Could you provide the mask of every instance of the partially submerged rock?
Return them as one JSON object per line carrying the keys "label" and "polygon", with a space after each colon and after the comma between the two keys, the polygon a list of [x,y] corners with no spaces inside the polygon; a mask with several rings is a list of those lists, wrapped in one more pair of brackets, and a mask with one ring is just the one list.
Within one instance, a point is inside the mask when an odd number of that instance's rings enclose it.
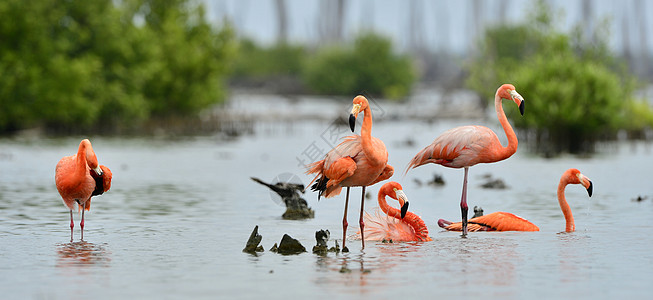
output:
{"label": "partially submerged rock", "polygon": [[284,182],[278,182],[274,184],[268,184],[255,177],[251,177],[252,180],[268,187],[282,198],[286,206],[286,210],[282,216],[283,219],[295,220],[311,218],[314,218],[314,211],[308,206],[307,201],[300,196],[299,192],[304,193],[304,184],[299,184]]}
{"label": "partially submerged rock", "polygon": [[484,212],[482,208],[478,206],[474,206],[473,210],[474,212],[474,214],[472,218],[474,218],[478,217],[483,216]]}
{"label": "partially submerged rock", "polygon": [[326,255],[328,251],[329,252],[339,252],[339,247],[336,240],[336,247],[332,247],[331,249],[328,249],[327,242],[329,240],[330,236],[330,232],[327,230],[320,230],[315,233],[316,242],[317,242],[316,246],[313,247],[312,252],[319,255]]}
{"label": "partially submerged rock", "polygon": [[256,252],[262,252],[264,251],[263,247],[258,244],[262,241],[262,237],[258,232],[258,225],[256,225],[249,238],[244,249],[242,251],[247,253],[256,254]]}
{"label": "partially submerged rock", "polygon": [[438,174],[434,174],[432,180],[428,181],[427,184],[431,186],[441,186],[445,185],[444,179],[443,179],[442,175]]}
{"label": "partially submerged rock", "polygon": [[491,189],[507,189],[508,187],[502,179],[494,179],[492,178],[492,174],[488,173],[487,173],[480,176],[484,179],[488,181],[481,185],[482,188]]}
{"label": "partially submerged rock", "polygon": [[639,202],[646,200],[649,197],[647,196],[638,195],[636,198],[632,199],[632,201]]}
{"label": "partially submerged rock", "polygon": [[281,240],[277,249],[278,253],[283,255],[298,254],[306,251],[305,247],[297,240],[291,237],[287,234],[284,234],[284,235]]}

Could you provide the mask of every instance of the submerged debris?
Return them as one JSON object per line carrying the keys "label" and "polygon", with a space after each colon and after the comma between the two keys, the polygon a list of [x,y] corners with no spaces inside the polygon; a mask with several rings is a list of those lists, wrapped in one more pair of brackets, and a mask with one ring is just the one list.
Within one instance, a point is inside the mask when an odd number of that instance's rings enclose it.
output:
{"label": "submerged debris", "polygon": [[262,236],[258,234],[258,225],[256,225],[249,238],[244,249],[241,251],[252,254],[256,254],[256,252],[262,252],[264,251],[263,247],[258,244],[262,241]]}
{"label": "submerged debris", "polygon": [[475,205],[473,209],[474,213],[474,214],[472,218],[476,218],[477,217],[483,216],[484,212],[482,208],[483,207],[476,206]]}
{"label": "submerged debris", "polygon": [[647,197],[649,196],[644,196],[638,195],[636,198],[632,199],[632,201],[639,202],[643,201],[649,198]]}
{"label": "submerged debris", "polygon": [[266,186],[279,195],[283,200],[286,206],[286,210],[282,216],[283,219],[295,220],[311,218],[314,218],[314,212],[308,205],[306,200],[302,198],[298,192],[304,193],[304,184],[299,184],[284,182],[278,182],[274,184],[268,184],[255,177],[251,177],[252,180]]}
{"label": "submerged debris", "polygon": [[291,237],[287,234],[284,234],[284,235],[281,240],[277,249],[278,253],[283,255],[298,254],[306,251],[305,247],[297,240]]}

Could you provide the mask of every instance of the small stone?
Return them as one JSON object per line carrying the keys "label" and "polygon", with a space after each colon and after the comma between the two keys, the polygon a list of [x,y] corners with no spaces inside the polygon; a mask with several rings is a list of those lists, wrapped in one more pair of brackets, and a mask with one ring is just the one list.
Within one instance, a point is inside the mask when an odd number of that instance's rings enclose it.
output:
{"label": "small stone", "polygon": [[271,249],[269,251],[277,253],[278,251],[278,247],[276,242]]}
{"label": "small stone", "polygon": [[297,240],[291,237],[287,234],[284,234],[280,243],[279,244],[278,249],[278,253],[285,255],[298,254],[306,251],[305,247]]}
{"label": "small stone", "polygon": [[344,248],[343,246],[342,252],[344,253],[349,252],[349,249],[345,246]]}

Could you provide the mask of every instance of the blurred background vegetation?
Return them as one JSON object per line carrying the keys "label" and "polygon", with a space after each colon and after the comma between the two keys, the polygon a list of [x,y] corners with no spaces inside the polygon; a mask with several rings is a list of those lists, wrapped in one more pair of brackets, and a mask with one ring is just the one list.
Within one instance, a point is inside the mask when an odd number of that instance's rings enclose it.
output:
{"label": "blurred background vegetation", "polygon": [[[451,49],[426,47],[423,36],[423,2],[410,1],[407,47],[399,47],[396,39],[365,27],[343,39],[346,0],[319,2],[319,41],[315,43],[291,41],[288,37],[288,3],[284,0],[271,1],[278,17],[277,38],[273,43],[263,43],[239,31],[238,18],[209,19],[206,11],[214,2],[183,0],[99,0],[89,1],[3,0],[0,5],[0,133],[5,135],[32,128],[39,128],[53,134],[101,133],[112,134],[139,133],[158,126],[172,127],[200,119],[199,113],[225,101],[231,89],[259,90],[263,93],[341,95],[344,100],[359,93],[396,101],[406,101],[417,88],[435,85],[444,90],[467,88],[477,92],[482,107],[490,107],[497,86],[510,81],[527,99],[527,116],[513,119],[522,139],[531,143],[537,151],[550,155],[562,152],[581,153],[593,151],[596,140],[614,139],[623,130],[634,138],[644,137],[653,127],[653,115],[649,101],[635,96],[653,76],[651,69],[642,68],[636,77],[631,70],[638,60],[650,66],[651,54],[635,61],[632,55],[615,55],[609,48],[609,19],[582,23],[568,34],[558,29],[565,11],[557,11],[544,0],[529,2],[529,15],[521,22],[497,22],[480,26],[484,2],[471,1],[473,27],[476,32],[472,48],[456,54]],[[497,0],[499,15],[508,11],[509,0]],[[439,14],[438,28],[449,28],[448,19]],[[437,39],[452,41],[442,30]],[[640,8],[641,1],[631,0]]]}

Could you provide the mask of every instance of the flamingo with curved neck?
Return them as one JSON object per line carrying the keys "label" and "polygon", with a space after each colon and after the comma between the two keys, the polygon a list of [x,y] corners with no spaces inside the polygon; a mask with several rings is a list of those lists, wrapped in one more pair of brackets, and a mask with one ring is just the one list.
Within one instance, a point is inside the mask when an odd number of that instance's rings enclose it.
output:
{"label": "flamingo with curved neck", "polygon": [[495,96],[495,109],[499,121],[508,139],[508,145],[504,148],[495,133],[489,128],[482,126],[463,126],[450,129],[435,139],[432,143],[416,154],[407,167],[406,171],[430,163],[438,164],[452,168],[464,168],[464,174],[463,189],[460,203],[462,218],[462,237],[467,235],[467,215],[468,209],[467,200],[467,180],[469,167],[481,163],[492,163],[506,159],[516,152],[518,144],[517,138],[505,115],[502,105],[502,100],[507,99],[516,103],[522,116],[524,112],[524,100],[512,84],[504,84],[497,89]]}
{"label": "flamingo with curved neck", "polygon": [[[539,231],[538,227],[527,220],[513,214],[505,212],[495,212],[490,214],[473,218],[469,220],[469,231]],[[564,192],[567,185],[572,184],[580,184],[585,187],[590,197],[592,196],[593,188],[592,182],[578,170],[573,168],[565,171],[562,176],[559,183],[557,193],[558,201],[566,222],[566,232],[571,232],[575,230],[574,221],[570,207],[566,200]],[[440,219],[438,222],[439,226],[450,231],[462,231],[462,222],[453,223],[446,220]]]}
{"label": "flamingo with curved neck", "polygon": [[77,154],[70,156],[63,157],[58,163],[55,170],[55,183],[64,203],[70,210],[71,243],[73,240],[73,211],[76,207],[81,211],[82,215],[80,224],[81,230],[81,240],[83,240],[84,218],[84,212],[90,210],[91,196],[100,195],[109,190],[111,185],[112,174],[108,167],[99,164],[95,153],[89,140],[85,139],[80,142],[78,149]]}
{"label": "flamingo with curved neck", "polygon": [[[356,119],[361,111],[364,113],[361,134],[349,136],[341,143],[326,154],[324,159],[310,164],[306,173],[316,175],[309,185],[315,182],[311,189],[318,192],[318,201],[322,195],[327,198],[339,195],[343,186],[347,188],[345,207],[342,223],[343,227],[343,251],[349,251],[345,246],[347,225],[347,214],[349,191],[350,187],[362,186],[361,208],[359,221],[360,229],[364,228],[364,222],[363,217],[365,188],[378,182],[390,178],[395,171],[391,166],[387,165],[388,155],[386,148],[383,142],[377,138],[371,136],[372,122],[372,115],[369,103],[365,97],[359,95],[353,99],[353,105],[349,119],[350,127],[354,132]],[[362,246],[364,249],[364,239],[362,239]]]}
{"label": "flamingo with curved neck", "polygon": [[[369,225],[364,228],[365,239],[378,241],[382,240],[403,241],[429,241],[433,240],[428,236],[428,229],[423,220],[417,215],[408,211],[408,200],[399,183],[392,181],[384,184],[379,191],[378,196],[379,207],[385,215],[379,214],[378,210],[376,215],[365,214],[365,222]],[[398,201],[401,209],[390,206],[386,201],[386,196]]]}

